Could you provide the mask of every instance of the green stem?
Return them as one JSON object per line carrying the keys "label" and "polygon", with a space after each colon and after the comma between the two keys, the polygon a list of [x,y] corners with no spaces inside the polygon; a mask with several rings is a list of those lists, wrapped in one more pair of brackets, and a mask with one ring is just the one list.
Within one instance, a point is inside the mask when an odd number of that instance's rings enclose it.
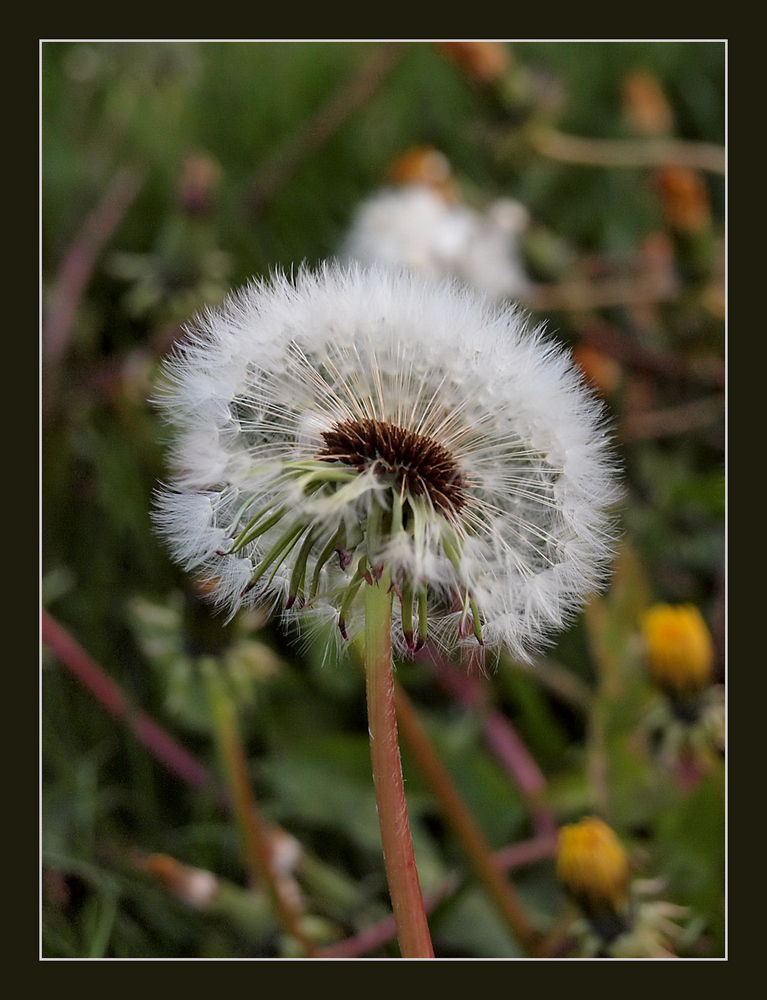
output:
{"label": "green stem", "polygon": [[317,951],[301,929],[298,916],[287,899],[276,877],[272,863],[269,836],[257,806],[248,774],[247,763],[237,723],[236,707],[216,664],[210,661],[205,672],[219,754],[231,796],[242,839],[245,864],[251,878],[263,887],[269,896],[276,916],[285,933],[298,941],[306,957],[314,956]]}
{"label": "green stem", "polygon": [[394,685],[391,648],[391,613],[390,572],[387,567],[378,583],[365,586],[365,656],[369,726],[373,775],[386,871],[401,953],[404,958],[430,958],[434,955],[418,877],[406,806],[394,702]]}

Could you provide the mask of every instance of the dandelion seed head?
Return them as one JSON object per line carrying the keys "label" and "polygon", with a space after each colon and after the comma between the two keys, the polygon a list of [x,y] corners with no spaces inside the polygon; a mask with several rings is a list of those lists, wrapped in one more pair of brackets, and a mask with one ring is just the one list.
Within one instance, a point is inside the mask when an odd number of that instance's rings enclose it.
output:
{"label": "dandelion seed head", "polygon": [[524,269],[519,243],[521,235],[529,221],[527,210],[519,203],[507,198],[498,199],[482,211],[446,200],[437,188],[424,183],[409,183],[399,187],[385,188],[374,193],[359,205],[340,249],[341,258],[366,265],[405,266],[436,278],[455,278],[494,299],[513,298],[525,294],[531,287]]}
{"label": "dandelion seed head", "polygon": [[434,282],[406,271],[331,265],[251,283],[217,309],[204,312],[168,361],[156,401],[177,432],[171,455],[172,478],[156,499],[155,520],[179,562],[218,581],[214,598],[231,612],[264,599],[286,609],[287,618],[341,618],[348,635],[361,629],[364,587],[384,562],[392,569],[396,643],[408,652],[407,625],[428,607],[428,636],[505,645],[522,657],[565,623],[603,579],[614,541],[611,508],[618,496],[615,465],[602,410],[563,350],[513,306],[499,307],[461,286]]}

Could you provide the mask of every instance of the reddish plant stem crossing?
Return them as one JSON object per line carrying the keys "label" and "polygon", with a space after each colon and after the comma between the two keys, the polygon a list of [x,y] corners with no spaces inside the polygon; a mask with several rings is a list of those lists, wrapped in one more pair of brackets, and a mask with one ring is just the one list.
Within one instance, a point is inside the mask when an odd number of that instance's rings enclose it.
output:
{"label": "reddish plant stem crossing", "polygon": [[[117,719],[127,724],[137,737],[158,760],[190,786],[213,793],[215,786],[213,776],[201,763],[191,756],[166,732],[144,712],[135,708],[121,689],[77,642],[44,608],[41,613],[41,631],[42,639],[66,669]],[[221,792],[214,792],[215,796],[224,804]]]}
{"label": "reddish plant stem crossing", "polygon": [[404,690],[397,684],[395,690],[396,709],[402,731],[412,754],[443,809],[445,817],[459,840],[474,871],[515,938],[519,941],[527,954],[534,954],[538,943],[538,935],[530,922],[514,889],[496,864],[482,833],[437,754],[425,729]]}

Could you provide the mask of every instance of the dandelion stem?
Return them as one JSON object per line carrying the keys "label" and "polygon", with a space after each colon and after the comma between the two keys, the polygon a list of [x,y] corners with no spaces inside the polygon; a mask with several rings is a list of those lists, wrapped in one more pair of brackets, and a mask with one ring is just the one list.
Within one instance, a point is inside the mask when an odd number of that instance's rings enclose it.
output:
{"label": "dandelion stem", "polygon": [[415,860],[405,798],[395,712],[391,644],[391,615],[390,570],[386,567],[379,581],[365,587],[365,657],[369,726],[373,775],[386,871],[401,953],[403,958],[430,958],[434,956]]}
{"label": "dandelion stem", "polygon": [[270,897],[276,916],[285,933],[299,942],[306,957],[316,955],[316,950],[300,927],[298,915],[287,899],[276,876],[272,862],[272,853],[267,831],[257,806],[247,771],[247,765],[236,717],[236,707],[221,677],[216,663],[208,660],[205,671],[209,698],[221,762],[232,799],[243,843],[244,859],[251,878],[263,887]]}
{"label": "dandelion stem", "polygon": [[530,922],[513,887],[499,868],[487,843],[436,751],[423,725],[404,690],[395,684],[395,702],[397,715],[403,735],[418,766],[438,800],[446,819],[462,846],[468,860],[506,924],[528,954],[535,954],[538,942],[537,932]]}

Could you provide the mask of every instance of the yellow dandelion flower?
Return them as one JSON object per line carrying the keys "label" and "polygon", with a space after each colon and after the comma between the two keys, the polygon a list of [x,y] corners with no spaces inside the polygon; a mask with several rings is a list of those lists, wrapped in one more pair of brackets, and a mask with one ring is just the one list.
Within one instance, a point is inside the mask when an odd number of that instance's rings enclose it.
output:
{"label": "yellow dandelion flower", "polygon": [[589,911],[603,909],[618,911],[626,904],[630,870],[627,856],[614,831],[605,823],[596,817],[589,817],[560,829],[557,856],[557,873],[562,883],[581,905]]}
{"label": "yellow dandelion flower", "polygon": [[646,615],[642,624],[650,674],[656,685],[673,697],[688,697],[701,691],[711,683],[714,661],[714,649],[710,633],[699,611],[692,605],[674,606],[661,604],[653,607]]}

